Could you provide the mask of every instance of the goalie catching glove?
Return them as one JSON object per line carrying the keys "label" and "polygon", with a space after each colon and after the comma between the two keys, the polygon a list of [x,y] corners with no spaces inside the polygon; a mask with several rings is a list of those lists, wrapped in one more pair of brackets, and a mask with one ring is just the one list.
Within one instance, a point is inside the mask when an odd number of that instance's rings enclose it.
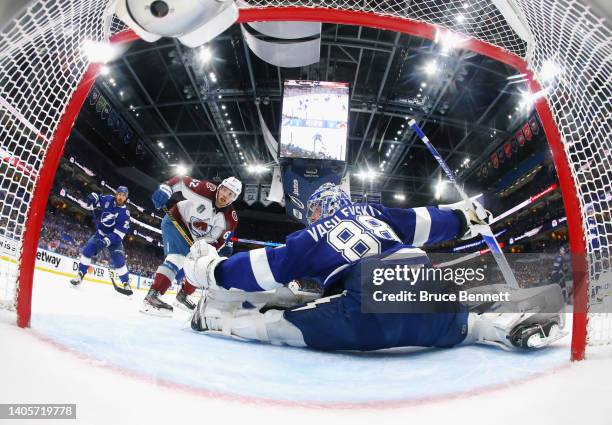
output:
{"label": "goalie catching glove", "polygon": [[465,240],[473,238],[479,234],[478,226],[483,225],[489,225],[493,218],[492,213],[484,208],[479,202],[471,199],[467,201],[461,201],[457,203],[449,205],[440,205],[439,209],[451,209],[457,214],[461,221],[461,228],[459,234],[460,239]]}
{"label": "goalie catching glove", "polygon": [[189,254],[186,256],[183,268],[188,282],[196,287],[218,289],[214,273],[218,264],[227,259],[226,257],[220,257],[215,248],[203,240],[198,240],[191,246]]}

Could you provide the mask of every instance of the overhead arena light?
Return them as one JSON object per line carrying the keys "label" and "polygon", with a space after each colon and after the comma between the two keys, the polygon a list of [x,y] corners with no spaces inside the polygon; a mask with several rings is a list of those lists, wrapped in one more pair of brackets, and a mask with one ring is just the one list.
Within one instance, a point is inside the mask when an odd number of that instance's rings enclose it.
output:
{"label": "overhead arena light", "polygon": [[442,180],[441,175],[438,181],[435,186],[435,199],[438,200],[441,198],[445,191],[445,185],[446,181]]}
{"label": "overhead arena light", "polygon": [[257,174],[261,174],[267,171],[268,170],[267,167],[261,164],[252,164],[247,166],[247,171],[251,173]]}
{"label": "overhead arena light", "polygon": [[108,42],[99,42],[88,40],[84,40],[82,47],[83,52],[91,63],[105,63],[110,62],[119,57],[123,50]]}
{"label": "overhead arena light", "polygon": [[562,70],[558,64],[551,60],[545,60],[539,72],[537,72],[537,78],[540,82],[545,83],[554,80],[557,76],[561,74]]}
{"label": "overhead arena light", "polygon": [[404,194],[400,193],[398,193],[394,194],[394,200],[404,201],[406,198]]}
{"label": "overhead arena light", "polygon": [[374,171],[370,170],[366,170],[355,174],[355,176],[361,179],[362,180],[374,181],[376,178],[378,174]]}
{"label": "overhead arena light", "polygon": [[188,169],[185,165],[181,164],[177,164],[176,167],[176,174],[180,176],[183,176],[187,174],[189,170]]}
{"label": "overhead arena light", "polygon": [[[436,31],[435,35],[434,42],[440,44],[442,48],[442,51],[448,51],[458,47],[466,41],[466,38],[457,33],[453,31],[440,28]],[[459,14],[456,18],[460,23],[463,18],[459,18],[459,16],[464,16]]]}
{"label": "overhead arena light", "polygon": [[535,102],[541,98],[547,95],[549,89],[545,88],[535,93],[525,92],[521,92],[521,99],[519,103],[519,108],[528,110],[532,108]]}
{"label": "overhead arena light", "polygon": [[432,61],[427,63],[424,68],[425,73],[429,75],[433,75],[437,73],[438,71],[438,65],[436,61],[434,60]]}
{"label": "overhead arena light", "polygon": [[201,63],[203,64],[207,64],[212,58],[212,53],[210,49],[207,47],[203,46],[199,49],[198,53],[198,57]]}

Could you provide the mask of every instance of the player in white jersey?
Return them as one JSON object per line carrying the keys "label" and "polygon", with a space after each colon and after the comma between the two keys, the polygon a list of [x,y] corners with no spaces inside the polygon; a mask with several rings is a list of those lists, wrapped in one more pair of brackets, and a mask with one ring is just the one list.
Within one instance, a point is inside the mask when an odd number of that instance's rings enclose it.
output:
{"label": "player in white jersey", "polygon": [[[162,231],[165,259],[163,263],[158,267],[153,284],[144,300],[141,312],[157,315],[170,315],[174,309],[160,298],[170,286],[183,266],[185,257],[188,253],[192,241],[203,241],[218,250],[223,247],[237,226],[238,220],[236,212],[231,204],[235,201],[242,191],[242,183],[234,177],[226,178],[218,187],[211,182],[197,180],[187,176],[176,177],[160,185],[151,197],[157,209],[163,208],[174,193],[180,192],[185,199],[172,206],[162,221]],[[195,304],[187,297],[197,289],[186,281],[176,296],[176,304],[193,311]]]}

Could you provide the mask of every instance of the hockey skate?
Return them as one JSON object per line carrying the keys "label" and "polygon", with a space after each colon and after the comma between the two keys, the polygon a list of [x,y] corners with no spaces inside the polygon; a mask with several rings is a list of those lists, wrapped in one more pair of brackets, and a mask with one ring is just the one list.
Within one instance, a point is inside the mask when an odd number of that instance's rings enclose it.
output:
{"label": "hockey skate", "polygon": [[188,295],[184,292],[182,288],[177,294],[175,299],[174,306],[180,309],[188,312],[192,312],[196,306],[194,302],[190,300]]}
{"label": "hockey skate", "polygon": [[82,272],[79,271],[77,275],[77,276],[70,280],[71,285],[76,288],[82,284],[84,276]]}
{"label": "hockey skate", "polygon": [[567,332],[562,330],[564,326],[564,317],[559,313],[484,313],[482,314],[470,314],[468,325],[468,335],[465,342],[479,344],[492,345],[506,350],[515,349],[538,349],[549,345],[565,336]]}
{"label": "hockey skate", "polygon": [[160,293],[154,289],[150,289],[143,301],[143,304],[139,312],[156,316],[165,317],[170,317],[173,312],[173,307],[160,299]]}
{"label": "hockey skate", "polygon": [[567,332],[563,330],[565,323],[562,311],[563,307],[563,299],[560,287],[556,285],[547,285],[547,286],[525,290],[528,296],[516,295],[516,299],[505,305],[497,305],[487,312],[470,313],[468,320],[468,333],[464,342],[497,346],[503,349],[538,349],[549,345],[565,336]]}

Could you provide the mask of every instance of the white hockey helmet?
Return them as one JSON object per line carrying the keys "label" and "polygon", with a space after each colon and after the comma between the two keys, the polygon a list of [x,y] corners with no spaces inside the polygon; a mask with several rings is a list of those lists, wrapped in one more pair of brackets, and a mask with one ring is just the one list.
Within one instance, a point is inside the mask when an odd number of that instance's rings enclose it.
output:
{"label": "white hockey helmet", "polygon": [[219,187],[223,186],[235,193],[237,198],[239,197],[242,191],[242,182],[235,177],[231,176],[223,180],[219,186]]}

